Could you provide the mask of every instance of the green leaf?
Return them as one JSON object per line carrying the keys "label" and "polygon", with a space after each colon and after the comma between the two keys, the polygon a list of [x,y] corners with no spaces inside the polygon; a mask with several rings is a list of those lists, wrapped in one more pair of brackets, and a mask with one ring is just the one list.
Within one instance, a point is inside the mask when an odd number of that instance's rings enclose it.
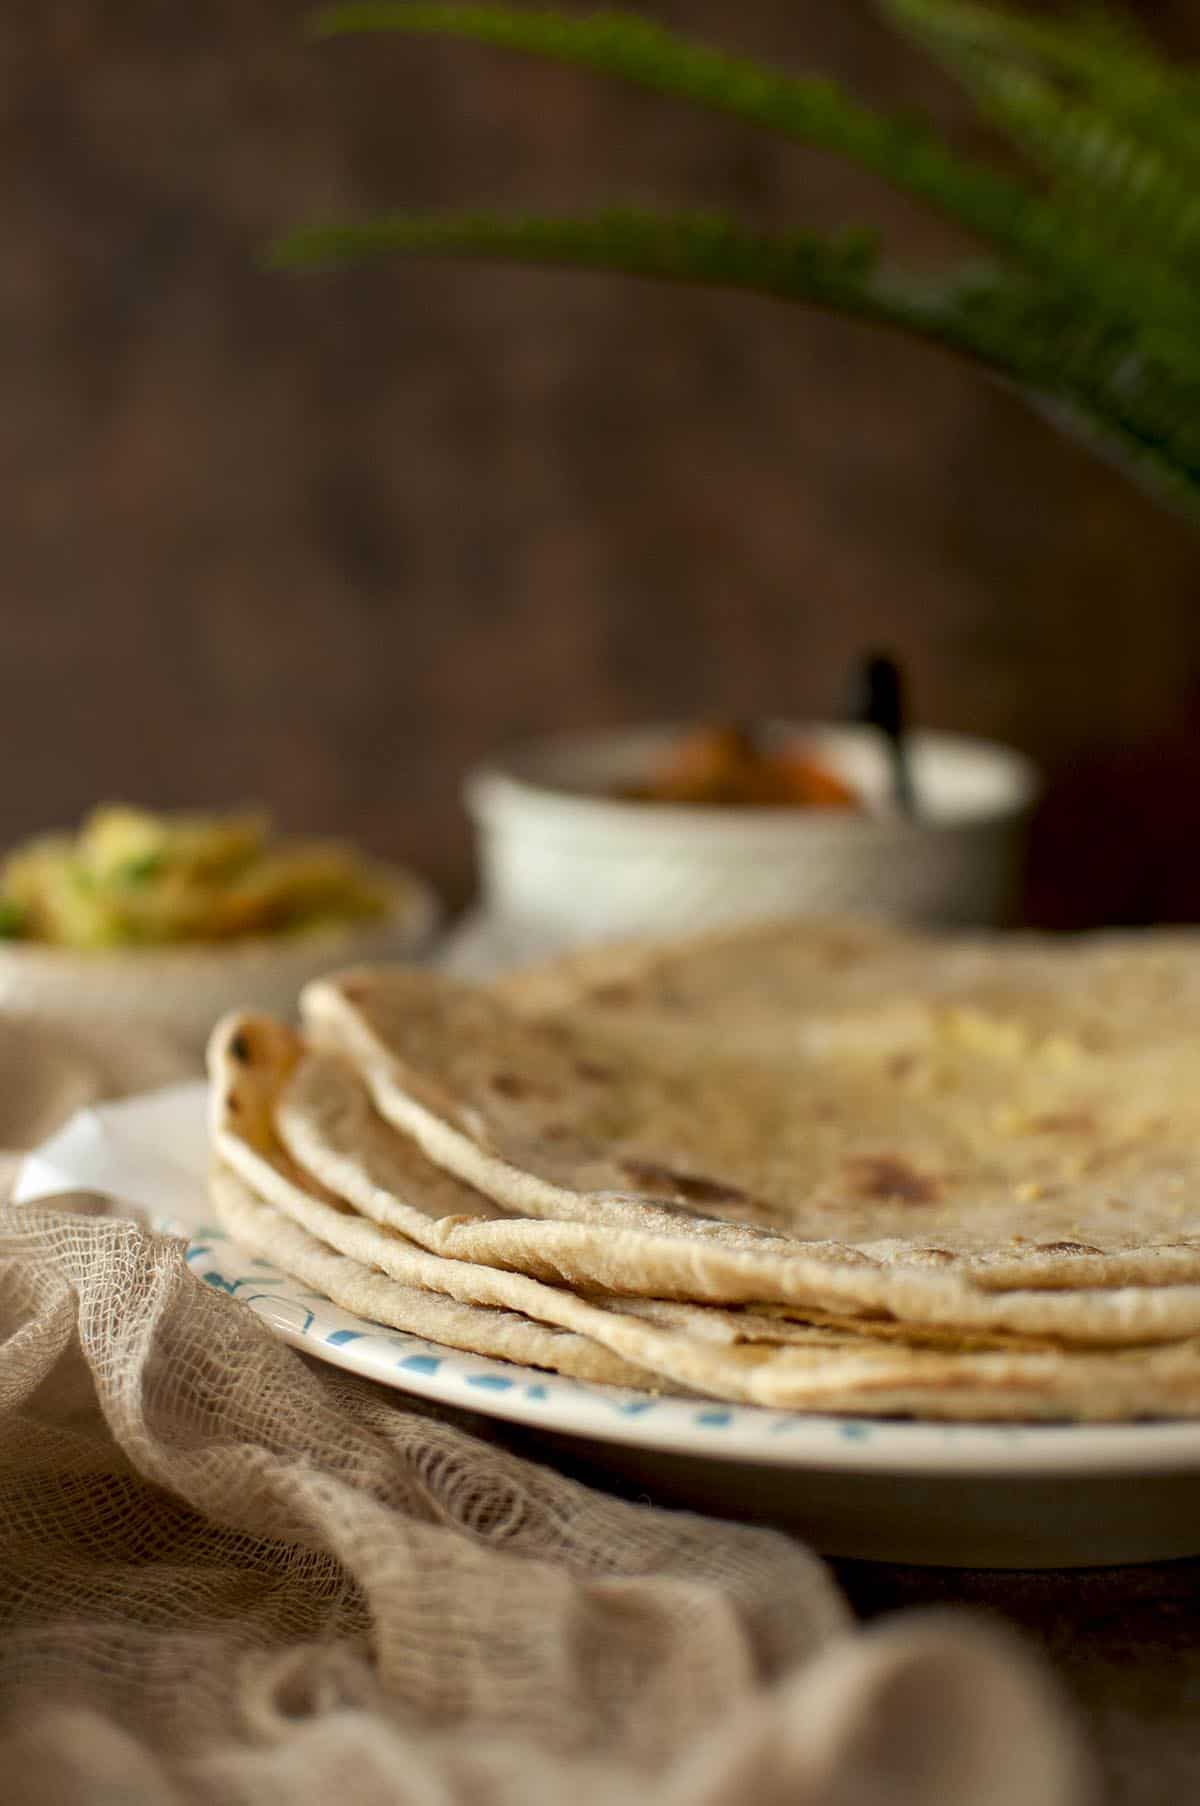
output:
{"label": "green leaf", "polygon": [[167,864],[166,853],[160,849],[141,853],[126,860],[112,870],[110,877],[116,884],[136,887],[147,883],[164,872]]}

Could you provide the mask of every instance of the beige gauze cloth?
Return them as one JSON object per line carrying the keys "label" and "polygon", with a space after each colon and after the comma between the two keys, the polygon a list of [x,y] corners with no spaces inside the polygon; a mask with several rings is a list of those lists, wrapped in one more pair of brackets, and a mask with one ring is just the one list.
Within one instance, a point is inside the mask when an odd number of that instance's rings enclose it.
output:
{"label": "beige gauze cloth", "polygon": [[[309,1361],[273,1338],[247,1308],[202,1285],[183,1264],[183,1244],[122,1219],[99,1199],[0,1210],[0,1797],[16,1806],[154,1806],[178,1802],[447,1806],[1076,1806],[1092,1798],[1074,1726],[1042,1664],[1003,1629],[954,1611],[903,1612],[861,1632],[820,1561],[782,1534],[619,1501],[514,1456],[398,1394]],[[167,1046],[0,1021],[0,1131],[11,1150],[47,1134],[64,1109],[193,1070]]]}

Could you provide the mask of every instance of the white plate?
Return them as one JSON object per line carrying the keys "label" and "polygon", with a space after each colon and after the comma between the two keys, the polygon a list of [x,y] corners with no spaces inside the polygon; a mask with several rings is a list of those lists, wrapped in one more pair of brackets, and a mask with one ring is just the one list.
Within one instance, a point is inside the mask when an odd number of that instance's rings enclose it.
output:
{"label": "white plate", "polygon": [[353,1316],[238,1247],[208,1216],[204,1085],[189,1084],[81,1113],[25,1162],[17,1185],[19,1203],[81,1187],[110,1193],[189,1240],[187,1262],[200,1279],[250,1307],[284,1339],[322,1359],[400,1390],[529,1428],[523,1447],[566,1456],[574,1467],[643,1495],[723,1514],[784,1524],[830,1555],[960,1566],[1031,1567],[1103,1565],[1200,1554],[1200,1423],[1155,1423],[1120,1426],[954,1426],[804,1415],[755,1407],[659,1397],[592,1384],[451,1350]]}

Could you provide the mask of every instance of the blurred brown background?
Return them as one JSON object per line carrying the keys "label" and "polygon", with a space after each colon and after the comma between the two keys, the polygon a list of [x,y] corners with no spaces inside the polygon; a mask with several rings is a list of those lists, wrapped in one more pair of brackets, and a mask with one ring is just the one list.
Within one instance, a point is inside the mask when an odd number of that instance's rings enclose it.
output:
{"label": "blurred brown background", "polygon": [[[1009,739],[1044,760],[1056,785],[1040,837],[1035,910],[1048,920],[1199,914],[1199,740],[1190,713],[1200,672],[1200,532],[1172,518],[971,371],[933,353],[804,311],[589,277],[418,265],[307,279],[262,273],[255,258],[273,230],[381,204],[558,206],[616,200],[730,207],[761,221],[879,220],[897,252],[930,262],[951,246],[937,225],[839,165],[715,118],[604,83],[461,46],[381,41],[308,46],[295,0],[44,0],[0,15],[5,183],[0,188],[0,572],[0,707],[10,753],[0,797],[0,842],[77,816],[100,795],[173,806],[261,798],[290,826],[351,831],[381,853],[412,858],[457,897],[469,888],[469,835],[457,804],[460,773],[498,742],[536,730],[667,716],[826,712],[839,706],[848,662],[864,643],[889,643],[908,661],[916,706],[927,723]],[[951,85],[886,33],[863,0],[671,0],[647,10],[700,36],[838,75],[866,95],[935,113],[968,147],[986,142]],[[1160,1],[1140,14],[1181,52],[1200,53],[1200,24],[1190,0]],[[1147,782],[1170,807],[1143,808]]]}

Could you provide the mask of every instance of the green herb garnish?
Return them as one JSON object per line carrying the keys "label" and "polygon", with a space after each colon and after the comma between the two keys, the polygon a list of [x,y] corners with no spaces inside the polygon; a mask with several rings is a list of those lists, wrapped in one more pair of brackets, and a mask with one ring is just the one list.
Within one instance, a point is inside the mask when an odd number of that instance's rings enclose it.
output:
{"label": "green herb garnish", "polygon": [[24,936],[27,926],[25,912],[14,900],[0,896],[0,939],[18,939]]}
{"label": "green herb garnish", "polygon": [[116,866],[111,874],[113,881],[120,885],[141,885],[160,875],[167,866],[166,853],[160,850],[143,853],[133,857]]}

